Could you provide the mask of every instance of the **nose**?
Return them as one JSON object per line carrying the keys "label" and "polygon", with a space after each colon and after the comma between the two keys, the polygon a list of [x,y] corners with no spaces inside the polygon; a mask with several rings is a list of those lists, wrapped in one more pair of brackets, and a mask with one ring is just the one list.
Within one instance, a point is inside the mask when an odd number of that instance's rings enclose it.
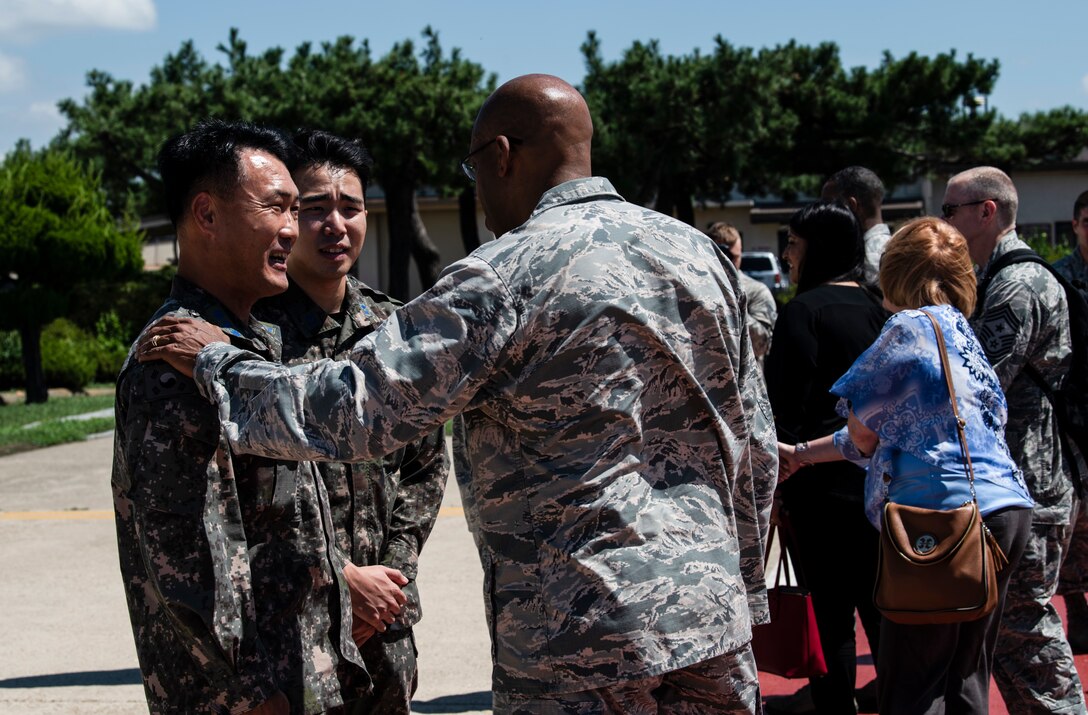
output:
{"label": "nose", "polygon": [[346,224],[343,216],[340,211],[334,210],[329,213],[326,219],[323,231],[328,235],[338,238],[342,236],[346,233]]}

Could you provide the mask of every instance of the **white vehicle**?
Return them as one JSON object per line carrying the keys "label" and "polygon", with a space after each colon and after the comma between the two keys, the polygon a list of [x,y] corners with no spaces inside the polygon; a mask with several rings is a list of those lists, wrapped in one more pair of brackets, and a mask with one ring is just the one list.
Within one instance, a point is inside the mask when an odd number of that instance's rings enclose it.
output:
{"label": "white vehicle", "polygon": [[777,256],[771,252],[746,252],[741,253],[741,263],[740,270],[751,277],[765,284],[772,292],[777,294],[790,286],[788,273],[784,272]]}

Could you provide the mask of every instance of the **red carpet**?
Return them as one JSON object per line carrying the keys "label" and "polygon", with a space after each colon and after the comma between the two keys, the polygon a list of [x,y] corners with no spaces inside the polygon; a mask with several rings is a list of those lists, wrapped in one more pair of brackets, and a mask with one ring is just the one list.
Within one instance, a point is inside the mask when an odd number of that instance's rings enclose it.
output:
{"label": "red carpet", "polygon": [[[774,698],[792,694],[807,684],[807,679],[791,680],[767,673],[760,672],[760,683],[763,696],[773,702]],[[859,622],[856,628],[858,640],[858,649],[857,688],[865,685],[875,677],[875,669],[866,636]],[[990,715],[1008,715],[1008,711],[995,685],[991,681],[990,696]],[[1088,654],[1075,656],[1076,666],[1082,682],[1088,681]],[[1064,600],[1057,596],[1054,601],[1056,607],[1064,620]]]}

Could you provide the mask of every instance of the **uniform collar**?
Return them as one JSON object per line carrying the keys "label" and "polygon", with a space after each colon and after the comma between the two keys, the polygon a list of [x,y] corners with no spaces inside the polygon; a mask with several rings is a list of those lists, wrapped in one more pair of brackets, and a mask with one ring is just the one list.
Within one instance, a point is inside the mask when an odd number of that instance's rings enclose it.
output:
{"label": "uniform collar", "polygon": [[557,206],[572,204],[590,200],[609,199],[619,201],[625,201],[618,193],[608,179],[601,177],[586,177],[565,182],[550,189],[544,193],[530,217],[533,218],[544,211]]}

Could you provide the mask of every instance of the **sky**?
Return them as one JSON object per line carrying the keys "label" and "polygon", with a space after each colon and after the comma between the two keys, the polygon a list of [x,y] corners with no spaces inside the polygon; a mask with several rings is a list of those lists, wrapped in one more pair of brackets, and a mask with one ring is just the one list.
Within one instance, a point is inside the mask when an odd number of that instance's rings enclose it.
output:
{"label": "sky", "polygon": [[555,74],[577,85],[585,74],[580,48],[589,30],[597,31],[605,61],[617,59],[635,41],[658,40],[664,54],[685,55],[697,48],[709,52],[717,34],[736,46],[760,48],[796,41],[807,46],[830,40],[838,44],[844,66],[878,66],[885,50],[898,58],[913,51],[929,56],[948,51],[1001,61],[1000,77],[988,103],[1008,118],[1068,104],[1088,111],[1088,4],[1087,0],[993,1],[956,0],[891,2],[736,0],[548,0],[544,2],[466,0],[309,0],[300,3],[265,0],[0,0],[0,155],[7,153],[19,138],[28,138],[36,148],[49,141],[66,123],[55,107],[59,99],[84,97],[86,73],[96,69],[141,85],[148,81],[150,70],[189,39],[209,61],[218,61],[217,45],[226,41],[230,27],[237,27],[253,54],[277,45],[291,53],[304,40],[316,44],[344,35],[368,39],[374,57],[383,56],[396,41],[417,40],[426,24],[437,30],[444,49],[460,48],[463,56],[497,75],[499,82],[531,71]]}

